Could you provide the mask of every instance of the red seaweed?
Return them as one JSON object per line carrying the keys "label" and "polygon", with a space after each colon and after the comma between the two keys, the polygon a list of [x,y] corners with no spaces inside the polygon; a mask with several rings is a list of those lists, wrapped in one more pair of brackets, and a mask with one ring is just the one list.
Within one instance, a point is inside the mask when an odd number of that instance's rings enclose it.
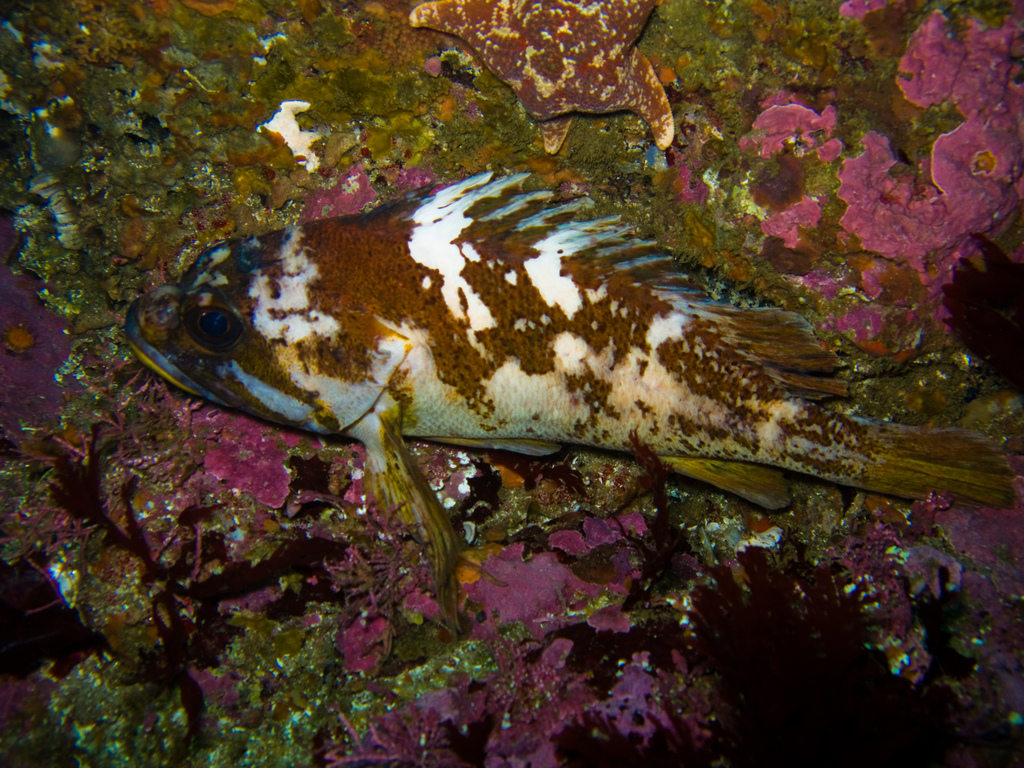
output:
{"label": "red seaweed", "polygon": [[944,296],[943,303],[952,316],[945,321],[958,335],[971,352],[988,362],[1018,389],[1024,390],[1024,264],[1012,262],[1002,249],[983,235],[973,234],[973,241],[980,251],[980,257],[961,261],[950,284],[943,286]]}
{"label": "red seaweed", "polygon": [[710,569],[715,584],[698,587],[693,594],[694,650],[716,670],[720,679],[715,740],[732,765],[841,766],[928,766],[951,742],[954,733],[950,725],[953,697],[948,689],[932,685],[917,689],[908,680],[891,674],[884,656],[867,645],[868,621],[856,590],[847,590],[827,566],[818,566],[811,581],[773,569],[766,552],[752,547],[737,556],[743,571],[737,577],[726,564]]}
{"label": "red seaweed", "polygon": [[[178,515],[180,545],[177,557],[162,559],[151,547],[131,505],[139,481],[134,476],[123,482],[117,492],[124,517],[119,525],[104,493],[100,454],[100,429],[94,424],[82,458],[77,460],[66,452],[53,459],[55,478],[49,489],[54,500],[74,519],[82,520],[102,531],[114,546],[131,554],[142,566],[141,580],[152,589],[151,617],[159,639],[159,650],[148,654],[148,663],[139,671],[142,680],[177,686],[186,717],[189,740],[199,734],[204,695],[191,670],[219,666],[219,656],[238,629],[229,626],[217,606],[221,600],[260,588],[290,570],[329,576],[324,563],[341,559],[347,551],[347,544],[301,534],[281,544],[271,555],[257,562],[231,562],[223,535],[211,532],[199,538],[198,527],[217,507],[189,507]],[[323,599],[333,596],[328,577],[302,587]],[[218,561],[222,564],[216,573],[198,580],[202,562]],[[308,595],[292,607],[300,614]],[[192,605],[192,615],[186,615],[184,605]]]}
{"label": "red seaweed", "polygon": [[692,554],[682,528],[672,535],[670,526],[668,499],[666,485],[670,471],[650,448],[642,444],[634,431],[630,435],[637,461],[643,466],[648,475],[640,480],[641,490],[652,492],[656,515],[650,527],[655,544],[653,548],[644,543],[640,536],[630,536],[642,558],[641,577],[632,582],[629,593],[622,605],[622,611],[628,611],[648,596],[659,579],[670,570],[677,554]]}
{"label": "red seaweed", "polygon": [[101,636],[83,625],[76,611],[67,605],[52,580],[45,573],[46,563],[38,553],[14,563],[0,562],[0,674],[11,674],[23,677],[38,669],[44,660],[67,658],[74,662],[79,659],[78,652],[95,650],[104,644]]}

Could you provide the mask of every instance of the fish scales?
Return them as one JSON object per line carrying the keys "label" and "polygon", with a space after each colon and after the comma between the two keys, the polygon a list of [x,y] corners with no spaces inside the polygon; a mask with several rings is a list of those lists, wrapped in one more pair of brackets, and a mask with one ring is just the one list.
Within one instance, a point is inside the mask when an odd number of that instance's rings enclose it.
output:
{"label": "fish scales", "polygon": [[770,509],[790,503],[782,469],[896,495],[919,498],[935,488],[958,498],[1002,506],[1013,503],[1010,469],[997,447],[982,436],[960,430],[912,428],[844,416],[819,408],[812,399],[845,393],[845,385],[830,377],[839,360],[816,340],[805,320],[774,308],[743,309],[712,301],[692,288],[654,244],[637,238],[614,217],[579,221],[586,200],[557,204],[549,191],[522,192],[527,173],[496,179],[485,173],[432,193],[422,193],[361,216],[327,219],[213,247],[200,256],[178,286],[167,286],[139,299],[129,310],[125,333],[141,358],[158,372],[192,392],[277,422],[356,438],[366,444],[368,485],[382,507],[395,509],[418,531],[432,563],[442,613],[456,626],[456,591],[453,575],[459,545],[449,521],[402,442],[406,436],[543,455],[568,442],[630,452],[635,437],[679,473],[706,481]]}

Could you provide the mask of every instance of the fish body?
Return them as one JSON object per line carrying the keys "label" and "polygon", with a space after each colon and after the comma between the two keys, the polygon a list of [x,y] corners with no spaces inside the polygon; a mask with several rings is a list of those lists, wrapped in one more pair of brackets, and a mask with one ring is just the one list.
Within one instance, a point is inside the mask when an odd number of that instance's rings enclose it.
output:
{"label": "fish body", "polygon": [[366,444],[368,484],[381,505],[394,508],[416,527],[432,561],[442,612],[455,623],[454,565],[459,546],[449,521],[404,445],[403,436],[544,455],[568,442],[630,452],[637,439],[677,472],[715,484],[771,509],[790,502],[781,470],[793,470],[840,483],[907,497],[921,497],[936,488],[957,498],[1001,506],[1013,504],[1012,474],[998,448],[980,435],[964,431],[907,427],[835,414],[814,404],[814,398],[845,393],[845,385],[829,376],[839,364],[798,315],[772,308],[739,308],[713,301],[691,288],[653,243],[637,239],[615,217],[578,221],[585,199],[554,205],[551,191],[522,192],[527,173],[498,179],[486,173],[432,193],[420,194],[361,216],[327,219],[213,247],[202,254],[177,286],[165,286],[139,299],[130,309],[125,333],[143,361],[188,391],[279,423],[356,438]]}

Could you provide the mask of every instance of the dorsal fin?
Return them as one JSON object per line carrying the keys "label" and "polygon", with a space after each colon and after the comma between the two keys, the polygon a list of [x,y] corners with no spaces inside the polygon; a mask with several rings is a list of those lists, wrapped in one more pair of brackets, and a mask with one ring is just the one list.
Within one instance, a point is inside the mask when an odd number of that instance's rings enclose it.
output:
{"label": "dorsal fin", "polygon": [[531,175],[522,173],[492,180],[493,174],[486,172],[436,192],[418,193],[410,199],[419,203],[432,195],[437,206],[465,205],[466,226],[460,231],[459,240],[467,242],[498,240],[509,250],[529,250],[545,240],[546,248],[556,243],[563,265],[578,263],[593,271],[627,277],[631,282],[647,286],[681,309],[708,319],[718,327],[724,339],[746,357],[764,367],[771,376],[792,395],[812,398],[846,394],[846,383],[828,377],[840,364],[836,354],[821,347],[809,324],[797,314],[774,308],[740,308],[714,301],[697,289],[669,255],[654,242],[637,237],[632,227],[613,215],[589,220],[579,218],[579,214],[594,203],[586,196],[559,203],[551,190],[523,191],[523,184]]}
{"label": "dorsal fin", "polygon": [[824,348],[807,321],[795,313],[771,307],[745,309],[712,302],[696,308],[703,316],[714,320],[724,338],[733,348],[762,365],[769,374],[792,395],[807,398],[848,395],[847,383],[827,376],[839,367],[839,357],[832,351]]}
{"label": "dorsal fin", "polygon": [[[580,216],[594,202],[585,196],[560,203],[551,190],[523,191],[523,184],[532,174],[521,173],[491,181],[492,174],[486,172],[439,191],[453,201],[469,198],[471,202],[465,213],[472,220],[460,234],[459,240],[471,242],[499,240],[509,248],[530,248],[545,239],[555,236],[564,249],[563,263],[580,262],[593,269],[617,273],[654,288],[676,289],[685,281],[670,255],[663,252],[655,242],[638,238],[632,227],[621,222],[619,216],[608,216],[589,220]],[[417,204],[434,193],[417,192],[400,203],[404,206],[410,203]]]}

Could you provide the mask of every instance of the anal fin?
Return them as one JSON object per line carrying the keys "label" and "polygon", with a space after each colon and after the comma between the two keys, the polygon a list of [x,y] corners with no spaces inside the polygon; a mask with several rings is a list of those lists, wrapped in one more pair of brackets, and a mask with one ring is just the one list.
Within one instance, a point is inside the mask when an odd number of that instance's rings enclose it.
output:
{"label": "anal fin", "polygon": [[675,472],[713,485],[767,509],[777,509],[787,506],[791,500],[788,485],[781,471],[764,465],[747,462],[705,458],[662,456],[658,457]]}
{"label": "anal fin", "polygon": [[456,565],[462,541],[456,534],[447,515],[409,452],[400,432],[401,417],[399,404],[385,394],[371,411],[346,430],[347,434],[361,441],[366,448],[365,479],[382,510],[395,510],[406,524],[413,527],[417,539],[423,543],[433,573],[435,592],[443,621],[457,636],[458,630]]}
{"label": "anal fin", "polygon": [[546,456],[556,452],[562,448],[560,444],[547,441],[531,439],[497,438],[493,439],[485,438],[436,437],[425,437],[424,439],[479,450],[503,450],[536,457]]}

